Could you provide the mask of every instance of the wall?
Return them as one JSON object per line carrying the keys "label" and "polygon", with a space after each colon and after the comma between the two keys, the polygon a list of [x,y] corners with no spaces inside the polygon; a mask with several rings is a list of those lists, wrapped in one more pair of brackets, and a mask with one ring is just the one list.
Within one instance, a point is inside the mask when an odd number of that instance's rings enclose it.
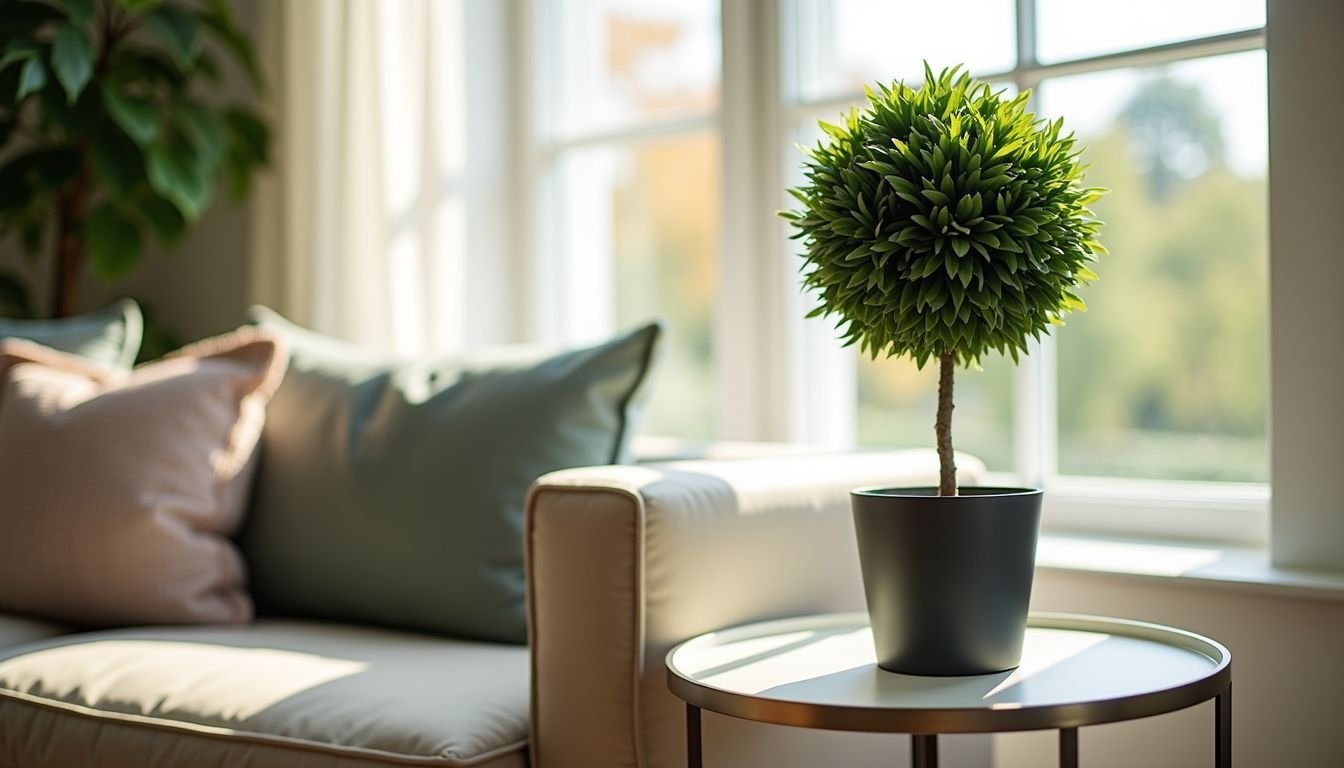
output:
{"label": "wall", "polygon": [[1339,459],[1344,453],[1344,399],[1339,398],[1339,381],[1344,375],[1344,347],[1337,341],[1344,324],[1344,301],[1340,301],[1340,286],[1344,284],[1344,248],[1337,233],[1340,179],[1344,177],[1344,151],[1334,139],[1344,119],[1344,90],[1337,85],[1338,73],[1344,70],[1344,46],[1338,41],[1344,30],[1344,3],[1321,0],[1270,0],[1268,22],[1270,135],[1271,479],[1273,486],[1272,546],[1275,563],[1344,567],[1344,522],[1336,479]]}

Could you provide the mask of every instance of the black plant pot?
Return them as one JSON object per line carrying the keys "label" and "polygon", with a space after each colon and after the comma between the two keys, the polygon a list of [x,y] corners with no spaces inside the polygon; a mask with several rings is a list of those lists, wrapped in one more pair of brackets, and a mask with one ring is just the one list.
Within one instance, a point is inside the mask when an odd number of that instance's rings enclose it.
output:
{"label": "black plant pot", "polygon": [[985,674],[1015,668],[1020,662],[1033,575],[1042,494],[1040,490],[1001,488],[962,488],[958,497],[938,497],[936,488],[876,488],[854,490],[851,495],[864,585],[879,667],[897,673],[944,676]]}

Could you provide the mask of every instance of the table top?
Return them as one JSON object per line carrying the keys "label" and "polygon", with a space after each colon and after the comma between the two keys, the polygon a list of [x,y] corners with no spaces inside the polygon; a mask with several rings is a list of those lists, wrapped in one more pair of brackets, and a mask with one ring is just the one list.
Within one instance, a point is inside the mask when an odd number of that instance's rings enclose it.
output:
{"label": "table top", "polygon": [[1143,622],[1063,614],[1031,614],[1021,665],[1015,670],[979,676],[933,677],[903,675],[878,669],[866,613],[806,617],[759,623],[706,634],[676,646],[666,657],[670,689],[682,700],[706,710],[757,721],[822,729],[912,733],[966,733],[1060,728],[1140,718],[1184,708],[1218,696],[1230,685],[1230,652],[1217,642],[1187,631]]}

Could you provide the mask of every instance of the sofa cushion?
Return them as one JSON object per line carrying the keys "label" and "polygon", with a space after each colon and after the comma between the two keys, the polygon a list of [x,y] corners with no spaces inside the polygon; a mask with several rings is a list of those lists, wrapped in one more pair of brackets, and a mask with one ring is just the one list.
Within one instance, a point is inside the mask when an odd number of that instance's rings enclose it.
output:
{"label": "sofa cushion", "polygon": [[261,612],[396,626],[478,639],[517,642],[525,641],[522,510],[527,488],[540,475],[553,469],[625,461],[660,328],[653,324],[594,347],[549,356],[534,349],[504,348],[427,361],[390,361],[371,352],[293,326],[270,311],[257,308],[252,318],[290,340],[291,367],[269,408],[254,504],[240,542],[250,567],[252,593]]}
{"label": "sofa cushion", "polygon": [[282,620],[262,620],[247,628],[182,627],[114,630],[65,637],[23,647],[19,653],[0,653],[0,760],[31,768],[182,765],[315,766],[412,765],[524,767],[528,712],[528,654],[523,647],[443,639],[388,630]]}
{"label": "sofa cushion", "polygon": [[31,617],[0,612],[0,654],[21,644],[66,634],[69,630],[57,624]]}
{"label": "sofa cushion", "polygon": [[148,623],[241,622],[251,619],[251,604],[243,590],[243,561],[227,537],[237,530],[248,493],[265,403],[283,375],[284,349],[262,329],[247,328],[195,344],[129,373],[101,368],[81,358],[17,339],[0,340],[0,559],[0,607],[84,626]]}
{"label": "sofa cushion", "polygon": [[0,338],[20,338],[30,340],[48,347],[87,358],[105,366],[127,370],[134,364],[142,342],[143,320],[139,306],[133,300],[126,299],[99,311],[82,315],[51,320],[23,320],[0,318]]}

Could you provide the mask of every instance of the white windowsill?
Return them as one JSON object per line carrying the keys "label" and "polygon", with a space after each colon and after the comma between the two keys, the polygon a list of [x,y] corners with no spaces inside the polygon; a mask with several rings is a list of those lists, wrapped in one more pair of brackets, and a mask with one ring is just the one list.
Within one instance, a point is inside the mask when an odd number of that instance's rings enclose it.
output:
{"label": "white windowsill", "polygon": [[1082,573],[1129,579],[1137,579],[1183,585],[1231,589],[1274,597],[1344,602],[1344,571],[1320,569],[1278,567],[1271,564],[1266,550],[1262,548],[1070,534],[1044,531],[1039,540],[1036,566],[1047,571]]}
{"label": "white windowsill", "polygon": [[[1193,541],[1201,544],[1210,542],[1250,549],[1263,548],[1268,544],[1270,492],[1268,486],[1255,484],[1188,482],[1065,476],[1046,477],[1042,514],[1042,529],[1051,532],[1118,537],[1124,539]],[[988,473],[984,479],[985,485],[1022,484],[1012,474]]]}
{"label": "white windowsill", "polygon": [[[1224,589],[1278,597],[1344,602],[1344,570],[1277,567],[1270,562],[1268,548],[1270,490],[1266,485],[1180,482],[1071,477],[1047,478],[1036,567],[1050,571]],[[1014,476],[990,473],[984,479],[985,485],[1018,483]]]}

